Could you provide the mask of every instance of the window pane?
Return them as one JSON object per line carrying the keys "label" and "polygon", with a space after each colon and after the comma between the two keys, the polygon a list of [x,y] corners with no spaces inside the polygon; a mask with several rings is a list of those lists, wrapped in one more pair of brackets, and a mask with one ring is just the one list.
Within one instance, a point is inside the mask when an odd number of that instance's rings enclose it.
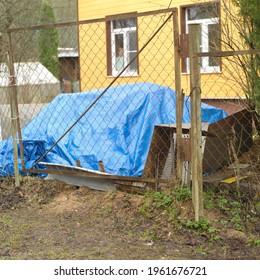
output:
{"label": "window pane", "polygon": [[213,3],[215,4],[204,5],[187,8],[188,18],[188,20],[192,20],[205,19],[219,17],[219,4],[217,3]]}
{"label": "window pane", "polygon": [[135,31],[133,32],[129,32],[129,38],[128,36],[129,42],[129,51],[136,51],[137,49],[136,33]]}
{"label": "window pane", "polygon": [[112,63],[113,63],[112,68],[112,75],[116,75],[125,68],[126,65],[133,59],[135,60],[131,64],[122,75],[131,75],[137,72],[138,67],[137,63],[137,59],[135,59],[137,52],[137,37],[136,26],[137,22],[136,18],[130,18],[126,19],[115,20],[111,21],[112,28],[111,31],[111,35],[112,41],[111,39]]}
{"label": "window pane", "polygon": [[[131,71],[137,71],[137,57],[130,65],[129,67]],[[129,62],[136,56],[137,52],[132,52],[130,53],[129,54]]]}
{"label": "window pane", "polygon": [[136,19],[134,18],[128,18],[130,19],[125,19],[113,20],[113,29],[120,29],[125,28],[136,27]]}
{"label": "window pane", "polygon": [[123,38],[123,34],[116,34],[115,36],[115,40],[116,58],[116,63],[115,67],[117,71],[119,71],[123,69],[124,65],[124,47]]}
{"label": "window pane", "polygon": [[[209,52],[219,51],[220,49],[220,37],[219,24],[211,24],[208,26],[209,36]],[[220,64],[220,58],[218,57],[209,57],[209,66],[219,66]]]}

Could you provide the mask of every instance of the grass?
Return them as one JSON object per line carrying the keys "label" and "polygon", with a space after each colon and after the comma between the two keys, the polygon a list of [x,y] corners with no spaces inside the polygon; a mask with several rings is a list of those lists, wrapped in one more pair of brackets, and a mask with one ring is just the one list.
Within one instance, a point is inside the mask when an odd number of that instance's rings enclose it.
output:
{"label": "grass", "polygon": [[[192,197],[190,189],[184,186],[175,188],[170,192],[148,192],[145,196],[144,203],[140,206],[140,211],[143,216],[155,220],[166,219],[168,223],[176,229],[181,230],[187,229],[200,236],[206,236],[209,241],[218,241],[223,239],[223,230],[228,229],[234,229],[241,232],[247,233],[251,231],[253,226],[260,219],[257,215],[257,207],[259,207],[259,202],[252,200],[249,205],[248,200],[244,203],[241,199],[241,195],[228,190],[224,191],[214,192],[213,189],[209,188],[204,192],[204,206],[206,215],[211,212],[217,213],[220,218],[219,220],[210,220],[206,217],[202,218],[198,221],[194,221],[194,214],[191,206],[189,209],[191,211],[183,211],[187,205],[192,206]],[[253,231],[251,244],[258,245],[260,240],[255,236]],[[148,231],[145,235],[150,235],[152,240],[158,237],[154,232]]]}
{"label": "grass", "polygon": [[[209,189],[204,192],[205,217],[195,223],[190,189],[185,186],[168,189],[166,191],[148,192],[144,195],[128,194],[121,192],[98,192],[81,188],[79,189],[60,185],[56,186],[57,182],[44,182],[31,179],[23,183],[21,191],[26,199],[17,208],[13,209],[10,203],[10,209],[1,210],[0,221],[0,259],[159,259],[163,257],[168,259],[207,258],[216,259],[241,257],[254,259],[260,242],[259,234],[254,230],[254,226],[258,220],[254,206],[256,204],[254,200],[249,204],[242,201],[231,192],[222,192]],[[239,244],[225,235],[226,230],[234,229],[236,225],[241,225],[247,239],[246,243],[239,240]],[[42,198],[47,203],[41,204]],[[10,188],[10,198],[13,192]]]}

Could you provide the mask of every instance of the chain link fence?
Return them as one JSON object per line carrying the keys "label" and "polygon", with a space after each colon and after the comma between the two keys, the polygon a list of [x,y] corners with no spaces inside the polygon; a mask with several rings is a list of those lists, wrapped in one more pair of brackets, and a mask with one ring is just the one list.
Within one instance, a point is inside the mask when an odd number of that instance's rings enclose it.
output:
{"label": "chain link fence", "polygon": [[[236,51],[210,52],[206,58],[204,54],[199,54],[201,61],[201,77],[201,86],[202,102],[217,107],[222,108],[229,116],[217,122],[210,125],[207,130],[209,134],[205,140],[205,147],[203,157],[203,164],[204,172],[209,175],[204,177],[204,182],[230,184],[235,183],[239,186],[249,187],[254,189],[257,188],[259,177],[259,113],[257,109],[259,105],[259,99],[257,90],[252,89],[257,81],[250,78],[253,60],[260,54],[259,50],[251,50],[247,51],[241,50]],[[212,73],[206,73],[207,69],[203,69],[203,65],[207,64],[211,60],[215,65]],[[206,64],[203,60],[207,60]]]}
{"label": "chain link fence", "polygon": [[[10,54],[14,59],[15,83],[17,98],[18,117],[21,128],[18,134],[20,162],[23,166],[23,172],[50,173],[122,180],[152,182],[168,182],[176,176],[176,84],[180,83],[183,91],[182,106],[183,110],[182,122],[181,158],[183,182],[188,184],[192,176],[190,166],[192,150],[198,148],[190,145],[191,113],[190,98],[193,93],[190,82],[189,58],[181,57],[181,69],[176,69],[175,59],[180,52],[175,43],[174,19],[177,15],[175,9],[149,13],[139,13],[93,20],[76,23],[49,25],[24,29],[15,29],[8,31],[11,39]],[[232,71],[230,57],[217,56],[213,53],[201,58],[201,82],[200,87],[202,102],[202,143],[196,143],[202,147],[203,159],[203,174],[208,178],[235,162],[238,169],[239,158],[253,146],[253,113],[244,94],[242,71]],[[8,140],[11,134],[11,124],[9,104],[9,84],[10,70],[7,61],[1,64],[1,81],[8,79],[1,86],[1,111],[2,163],[2,172],[7,172],[11,159],[8,153]],[[57,45],[58,52],[51,53],[54,39],[58,41],[62,37],[62,45]],[[182,72],[180,81],[176,81],[176,71]],[[40,44],[45,32],[45,38],[45,50]],[[182,40],[179,48],[184,48]]]}

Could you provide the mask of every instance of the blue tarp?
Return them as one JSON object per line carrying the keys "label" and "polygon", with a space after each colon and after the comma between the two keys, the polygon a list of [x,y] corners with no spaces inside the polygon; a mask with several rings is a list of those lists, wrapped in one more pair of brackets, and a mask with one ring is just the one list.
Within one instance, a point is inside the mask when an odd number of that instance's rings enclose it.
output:
{"label": "blue tarp", "polygon": [[[141,176],[145,165],[154,126],[158,124],[166,124],[175,123],[176,108],[175,93],[171,88],[149,83],[134,83],[136,84],[120,85],[110,88],[98,101],[80,120],[73,128],[42,161],[59,164],[75,166],[76,160],[80,160],[82,167],[98,171],[98,162],[102,159],[106,172],[116,175],[129,176]],[[81,115],[104,90],[100,89],[82,93],[64,94],[59,95],[22,129],[26,168],[30,168],[64,133]],[[13,175],[13,151],[11,138],[0,142],[0,176]],[[202,103],[202,122],[214,123],[228,115],[222,110]],[[183,122],[190,122],[190,98],[185,98],[184,103]]]}

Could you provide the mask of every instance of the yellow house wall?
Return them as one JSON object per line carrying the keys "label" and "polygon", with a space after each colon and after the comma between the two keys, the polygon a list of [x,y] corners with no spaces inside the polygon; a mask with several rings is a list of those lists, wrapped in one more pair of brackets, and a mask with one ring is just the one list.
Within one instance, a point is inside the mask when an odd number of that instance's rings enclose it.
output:
{"label": "yellow house wall", "polygon": [[[82,91],[107,87],[115,77],[107,77],[106,38],[106,26],[104,21],[102,22],[80,25],[79,30],[79,43],[80,55],[81,77],[81,89]],[[174,77],[174,58],[173,35],[173,25],[171,20],[163,30],[139,56],[139,76],[135,77],[120,77],[113,85],[146,81],[156,83],[175,88]],[[164,9],[169,7],[169,0],[146,1],[128,0],[123,1],[113,0],[106,1],[96,0],[89,1],[83,0],[78,0],[78,16],[80,21],[92,19],[103,18],[106,16],[132,12],[140,12]],[[201,74],[202,98],[239,98],[243,97],[242,91],[232,75],[230,74],[235,72],[224,70],[231,68],[228,62],[224,57],[222,60],[222,69],[221,73],[215,74]],[[138,18],[138,38],[139,50],[145,44],[147,40],[163,22],[162,14],[151,17],[146,17]],[[182,72],[181,77],[182,87],[187,96],[190,92],[189,83],[189,75]],[[171,7],[177,7],[178,9],[182,5],[194,4],[194,2],[202,2],[198,1],[185,0],[187,1],[172,1]]]}
{"label": "yellow house wall", "polygon": [[[172,21],[169,21],[162,30],[142,52],[139,56],[139,69],[140,75],[133,77],[120,77],[114,84],[141,82],[151,82],[170,86],[174,88],[174,57],[173,34],[173,26]],[[97,23],[85,24],[80,25],[79,30],[79,34],[81,70],[81,91],[107,87],[115,77],[107,77],[107,69],[106,44],[105,21]],[[163,23],[164,14],[160,15],[156,15],[143,17],[138,17],[138,24],[139,50],[153,34],[156,29]]]}
{"label": "yellow house wall", "polygon": [[[154,0],[150,1],[146,0],[126,0],[122,1],[116,0],[111,0],[107,1],[103,0],[78,0],[78,14],[79,20],[102,18],[108,15],[111,15],[132,12],[143,12],[164,9],[169,8],[170,0]],[[172,1],[170,8],[176,7],[182,5],[190,4],[192,0],[180,1]]]}

